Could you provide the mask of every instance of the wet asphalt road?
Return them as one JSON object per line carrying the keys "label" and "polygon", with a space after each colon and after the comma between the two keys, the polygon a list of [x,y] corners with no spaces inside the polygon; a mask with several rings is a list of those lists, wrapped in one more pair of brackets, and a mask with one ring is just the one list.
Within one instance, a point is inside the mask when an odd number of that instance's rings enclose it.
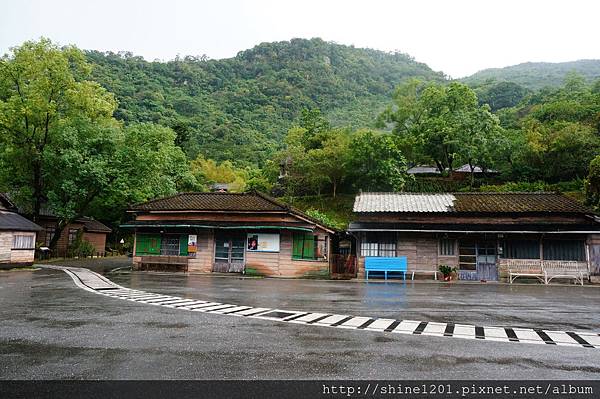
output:
{"label": "wet asphalt road", "polygon": [[[108,298],[78,289],[66,274],[57,270],[0,272],[0,379],[336,379],[498,379],[549,378],[553,379],[600,378],[600,350],[546,345],[519,344],[425,336],[412,336],[301,325],[179,310]],[[350,315],[475,324],[488,326],[537,327],[562,330],[600,330],[600,287],[522,285],[489,285],[365,283],[327,281],[248,279],[149,273],[134,273],[110,276],[114,281],[125,286],[153,292],[253,306],[277,307],[290,310],[323,311]]]}

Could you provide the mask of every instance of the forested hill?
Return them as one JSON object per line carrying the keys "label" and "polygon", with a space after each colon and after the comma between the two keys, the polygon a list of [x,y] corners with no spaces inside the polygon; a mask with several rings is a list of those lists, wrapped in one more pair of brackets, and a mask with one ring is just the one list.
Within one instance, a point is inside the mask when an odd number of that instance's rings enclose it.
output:
{"label": "forested hill", "polygon": [[600,60],[580,60],[570,62],[556,63],[532,62],[524,63],[503,68],[492,68],[483,70],[460,80],[472,86],[479,86],[490,80],[513,82],[531,90],[538,90],[544,87],[558,87],[562,85],[567,74],[574,72],[582,76],[590,82],[600,78]]}
{"label": "forested hill", "polygon": [[331,43],[318,39],[294,39],[288,42],[263,43],[232,58],[220,60],[186,57],[167,62],[148,62],[129,53],[104,53],[93,51],[86,52],[89,61],[94,65],[93,78],[116,95],[119,102],[116,118],[126,121],[150,121],[171,127],[177,132],[189,157],[195,157],[199,152],[217,160],[231,159],[244,163],[261,164],[279,146],[284,135],[304,108],[319,108],[335,126],[347,126],[358,127],[371,126],[379,113],[387,105],[395,86],[404,79],[417,76],[429,80],[443,80],[444,76],[404,54],[357,48]]}

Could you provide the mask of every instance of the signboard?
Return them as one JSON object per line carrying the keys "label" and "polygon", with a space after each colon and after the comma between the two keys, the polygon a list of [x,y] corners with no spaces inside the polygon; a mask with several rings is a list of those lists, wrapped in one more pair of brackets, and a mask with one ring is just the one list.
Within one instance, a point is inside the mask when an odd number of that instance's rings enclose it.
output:
{"label": "signboard", "polygon": [[188,235],[188,254],[195,254],[197,251],[197,235]]}
{"label": "signboard", "polygon": [[280,248],[280,235],[275,233],[276,234],[262,233],[248,233],[247,238],[247,248],[248,252],[279,252]]}

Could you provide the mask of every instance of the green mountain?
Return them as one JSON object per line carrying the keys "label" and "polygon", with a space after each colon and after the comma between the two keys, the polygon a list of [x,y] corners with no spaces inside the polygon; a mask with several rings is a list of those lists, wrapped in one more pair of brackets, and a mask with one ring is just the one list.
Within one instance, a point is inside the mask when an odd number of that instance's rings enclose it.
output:
{"label": "green mountain", "polygon": [[432,71],[426,64],[417,62],[407,55],[341,45],[317,39],[295,39],[285,42],[263,43],[230,59],[214,60],[191,57],[180,58],[167,62],[149,62],[130,53],[103,53],[95,51],[85,52],[93,67],[93,78],[115,94],[120,104],[115,117],[126,122],[149,121],[172,127],[178,134],[179,140],[190,158],[200,154],[218,160],[231,159],[243,164],[261,164],[279,147],[287,130],[297,119],[303,108],[319,108],[334,126],[368,127],[373,124],[377,116],[389,103],[393,88],[405,78],[418,77],[429,80],[444,80],[444,74]]}
{"label": "green mountain", "polygon": [[483,70],[460,80],[472,86],[480,86],[493,81],[501,82],[503,81],[516,83],[530,90],[538,90],[546,86],[555,87],[561,86],[567,74],[574,72],[583,76],[589,81],[593,81],[600,78],[600,60],[580,60],[576,61],[559,63],[551,63],[539,62],[535,63],[529,62],[503,68],[492,68]]}

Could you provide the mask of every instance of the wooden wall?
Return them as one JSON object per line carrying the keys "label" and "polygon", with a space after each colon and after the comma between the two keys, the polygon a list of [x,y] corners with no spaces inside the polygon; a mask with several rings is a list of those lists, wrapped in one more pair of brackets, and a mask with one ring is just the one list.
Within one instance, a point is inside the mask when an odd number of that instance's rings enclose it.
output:
{"label": "wooden wall", "polygon": [[[431,271],[438,270],[439,264],[445,264],[451,266],[458,266],[458,245],[455,239],[455,255],[449,256],[445,256],[439,255],[439,239],[432,234],[412,233],[398,233],[397,236],[396,256],[406,256],[408,264],[408,271]],[[357,244],[358,270],[358,278],[364,278],[365,274],[364,269],[364,257],[360,256],[360,248],[361,234]]]}
{"label": "wooden wall", "polygon": [[0,264],[21,265],[30,265],[34,263],[35,249],[18,249],[14,250],[12,249],[13,241],[13,234],[28,235],[35,237],[36,233],[32,232],[26,232],[0,231]]}

